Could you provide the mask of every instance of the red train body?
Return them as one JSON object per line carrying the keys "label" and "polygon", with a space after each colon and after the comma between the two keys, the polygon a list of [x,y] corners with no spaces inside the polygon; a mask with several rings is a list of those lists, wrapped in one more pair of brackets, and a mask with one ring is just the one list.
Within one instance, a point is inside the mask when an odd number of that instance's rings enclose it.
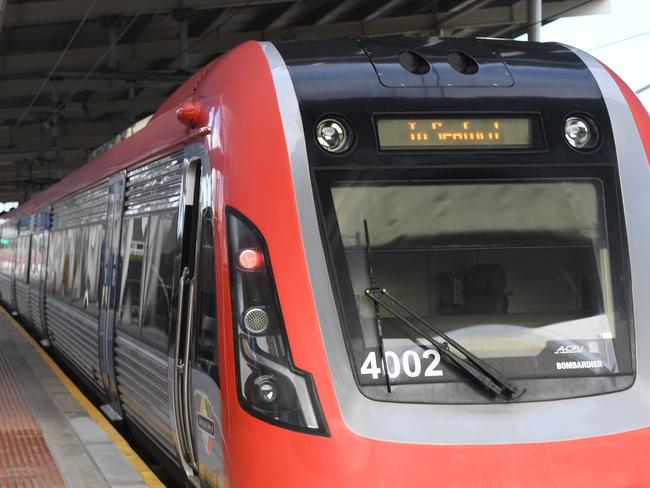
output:
{"label": "red train body", "polygon": [[[86,356],[69,345],[57,316],[76,322],[74,297],[63,313],[66,290],[50,292],[51,247],[38,281],[21,280],[17,270],[21,236],[54,235],[59,204],[106,182],[96,323],[98,371],[81,376],[106,399],[107,412],[132,424],[194,482],[212,486],[251,487],[408,486],[432,482],[443,486],[644,486],[650,477],[650,369],[646,366],[649,307],[643,303],[650,260],[640,239],[650,231],[641,210],[648,207],[650,119],[634,95],[618,78],[585,54],[559,46],[496,41],[328,41],[277,46],[248,42],[203,68],[166,101],[144,129],[6,216],[2,236],[2,299],[23,316],[35,333],[47,339],[64,360],[81,371]],[[357,311],[343,295],[356,286],[354,252],[363,264],[365,245],[362,237],[349,246],[337,182],[343,173],[347,188],[365,180],[388,190],[388,214],[406,196],[390,194],[396,181],[445,181],[450,198],[471,198],[457,181],[500,181],[499,192],[519,193],[502,182],[537,181],[529,192],[548,192],[549,198],[565,195],[548,181],[602,181],[605,210],[586,210],[581,215],[606,214],[612,285],[581,285],[592,265],[574,265],[575,287],[585,287],[571,321],[611,316],[613,334],[548,339],[535,359],[525,359],[518,345],[511,356],[541,365],[548,357],[554,373],[521,373],[494,352],[476,352],[510,377],[520,393],[518,398],[488,394],[441,358],[442,384],[421,376],[436,369],[408,359],[408,352],[390,348],[405,341],[389,314],[378,314],[383,319],[385,338],[370,335],[360,354],[352,344],[360,338],[349,324],[357,320],[365,332],[374,331],[376,313]],[[499,291],[500,315],[521,306],[518,299],[527,292],[514,276],[513,246],[498,240],[513,230],[493,231],[484,247],[480,237],[464,238],[450,231],[463,209],[428,214],[426,222],[437,222],[438,231],[452,236],[450,243],[423,244],[414,237],[405,248],[415,255],[402,262],[402,254],[388,255],[399,240],[381,237],[391,224],[368,214],[375,246],[377,277],[416,309],[421,305],[417,269],[407,263],[429,253],[426,266],[465,259],[460,249],[471,248],[501,264],[515,291]],[[166,158],[179,161],[184,175],[173,196],[161,184],[138,201],[155,202],[156,192],[163,198],[180,198],[174,210],[178,231],[171,284],[147,295],[147,271],[156,252],[153,226],[144,234],[141,259],[129,222],[165,214],[129,206],[129,189],[138,184],[137,171]],[[524,147],[411,147],[408,140],[393,151],[375,125],[384,115],[387,120],[435,120],[453,124],[454,113],[473,124],[489,115],[499,120],[525,118],[530,129]],[[477,273],[487,267],[451,271],[463,298],[445,305],[448,276],[427,275],[426,308],[440,320],[470,320],[477,328],[495,313],[478,311],[471,291]],[[562,124],[567,117],[585,114],[601,140],[584,153],[565,142]],[[337,120],[355,140],[340,154],[326,152],[314,134],[323,117]],[[268,273],[259,285],[234,262],[242,242],[250,239]],[[147,331],[146,299],[165,304],[169,324],[161,341],[152,347]],[[260,345],[264,332],[251,332],[243,302],[270,293],[252,327],[278,327],[268,351]],[[582,347],[616,352],[609,364],[596,353],[592,356],[566,355],[568,367],[585,365],[577,374],[560,376],[557,351]],[[209,295],[202,251],[214,248],[214,319],[198,319]],[[156,364],[167,374],[156,391],[125,355],[143,364]],[[428,74],[411,73],[412,65],[400,58],[403,51],[429,62],[438,79],[428,82]],[[455,78],[448,52],[459,52],[480,68]],[[566,249],[585,248],[586,230],[577,243],[546,256],[548,269],[571,252],[575,262],[587,259]],[[399,230],[402,241],[434,225],[418,220]],[[179,123],[177,108],[190,101],[201,117]],[[363,361],[378,353],[378,378],[365,377]],[[265,407],[256,394],[278,395],[288,406]],[[455,338],[467,348],[491,342],[484,335]],[[570,188],[584,204],[599,185]],[[561,216],[540,225],[554,229],[573,225]],[[141,343],[124,323],[138,315]],[[214,347],[209,369],[194,357]],[[423,371],[417,378],[395,374],[401,354],[403,371]],[[460,253],[439,261],[431,248]],[[122,290],[140,285],[144,291],[138,300]],[[409,273],[408,279],[388,276],[395,266]],[[128,276],[144,262],[140,283]],[[198,222],[207,215],[214,230]],[[212,231],[213,245],[200,246]],[[184,378],[175,371],[189,363]],[[507,68],[507,77],[490,69]],[[20,300],[20,286],[30,298]]]}

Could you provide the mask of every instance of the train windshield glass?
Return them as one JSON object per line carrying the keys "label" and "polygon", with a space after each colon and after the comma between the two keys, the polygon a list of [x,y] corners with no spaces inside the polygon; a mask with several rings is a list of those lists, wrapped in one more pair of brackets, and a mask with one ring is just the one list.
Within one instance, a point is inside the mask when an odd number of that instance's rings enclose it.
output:
{"label": "train windshield glass", "polygon": [[[325,213],[331,249],[342,303],[346,335],[359,385],[381,385],[385,380],[378,348],[377,315],[374,304],[364,293],[370,284],[364,225],[364,218],[368,224],[376,286],[384,288],[435,327],[513,379],[581,377],[609,377],[626,369],[629,336],[617,338],[617,320],[622,320],[612,278],[611,253],[606,222],[603,183],[595,178],[560,180],[396,182],[328,182]],[[444,361],[435,349],[386,310],[379,310],[389,379],[393,386],[467,380]]]}

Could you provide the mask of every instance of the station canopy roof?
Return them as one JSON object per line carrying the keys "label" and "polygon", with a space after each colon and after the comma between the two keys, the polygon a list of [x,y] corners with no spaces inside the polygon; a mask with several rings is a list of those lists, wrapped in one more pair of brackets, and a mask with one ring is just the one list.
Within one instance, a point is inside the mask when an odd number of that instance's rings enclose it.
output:
{"label": "station canopy roof", "polygon": [[[128,136],[127,128],[151,114],[174,89],[195,71],[215,57],[247,40],[308,39],[359,36],[414,35],[470,37],[474,36],[514,38],[527,31],[527,0],[117,0],[0,0],[0,202],[23,201],[85,163],[94,150],[117,135]],[[583,15],[608,9],[608,0],[543,0],[543,24],[567,15]]]}

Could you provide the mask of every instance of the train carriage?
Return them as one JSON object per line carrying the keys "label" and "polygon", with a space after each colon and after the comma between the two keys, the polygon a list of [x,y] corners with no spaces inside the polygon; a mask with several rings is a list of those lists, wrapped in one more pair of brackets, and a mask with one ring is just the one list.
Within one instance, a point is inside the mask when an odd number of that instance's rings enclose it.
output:
{"label": "train carriage", "polygon": [[403,486],[432,481],[453,486],[640,486],[650,475],[646,459],[650,437],[649,306],[644,298],[650,267],[645,244],[650,238],[645,212],[649,202],[650,119],[636,97],[623,82],[591,56],[567,46],[485,39],[372,38],[276,43],[247,42],[198,71],[159,108],[145,128],[5,216],[0,227],[0,297],[103,401],[102,410],[112,420],[126,422],[153,452],[195,486]]}

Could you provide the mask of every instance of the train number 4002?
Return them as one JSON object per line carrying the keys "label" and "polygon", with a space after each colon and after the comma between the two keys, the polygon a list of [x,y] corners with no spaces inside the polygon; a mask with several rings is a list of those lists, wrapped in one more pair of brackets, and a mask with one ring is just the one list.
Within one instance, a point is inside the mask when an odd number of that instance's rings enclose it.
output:
{"label": "train number 4002", "polygon": [[[437,368],[441,360],[440,353],[434,349],[427,349],[422,352],[422,358],[413,350],[406,350],[400,358],[394,351],[385,351],[385,360],[389,378],[394,379],[398,378],[403,370],[404,374],[411,378],[416,378],[421,376],[423,371],[422,364],[422,359],[432,358],[432,360],[424,369],[424,377],[430,377],[443,376],[443,371]],[[377,379],[382,375],[381,360],[378,359],[376,351],[370,351],[366,357],[360,369],[361,375],[371,375],[373,379]]]}

